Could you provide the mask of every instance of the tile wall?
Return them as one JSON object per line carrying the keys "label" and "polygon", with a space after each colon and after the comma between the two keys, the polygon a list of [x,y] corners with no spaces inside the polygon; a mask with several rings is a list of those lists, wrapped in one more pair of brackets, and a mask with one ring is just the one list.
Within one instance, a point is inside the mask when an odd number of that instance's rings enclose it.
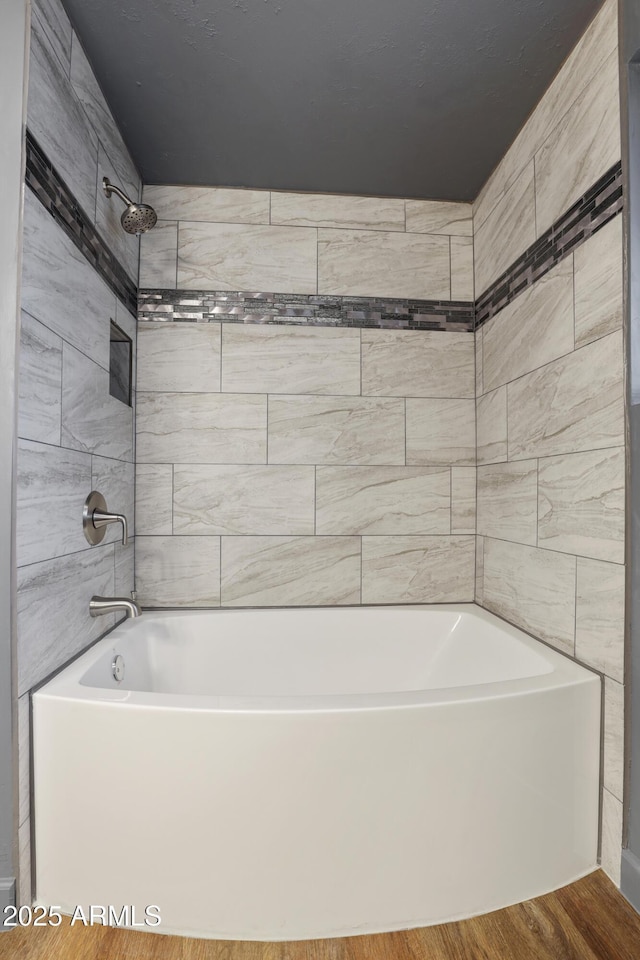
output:
{"label": "tile wall", "polygon": [[[117,533],[110,529],[101,546],[89,547],[82,533],[82,507],[93,487],[103,491],[110,507],[134,516],[134,410],[109,395],[109,352],[111,318],[136,342],[136,320],[28,186],[25,195],[19,397],[17,509],[18,644],[17,648],[20,787],[19,791],[20,903],[30,903],[29,690],[115,623],[112,616],[93,620],[88,616],[88,600],[94,593],[127,595],[133,588],[133,546],[125,548],[116,543]],[[85,56],[59,0],[33,0],[28,120],[28,129],[80,204],[85,221],[94,226],[135,285],[137,281],[138,241],[122,232],[119,222],[121,204],[106,202],[100,187],[104,174],[137,198],[141,183]]]}
{"label": "tile wall", "polygon": [[470,204],[393,199],[281,193],[264,191],[193,187],[145,186],[143,199],[154,206],[160,219],[156,228],[141,239],[140,288],[205,291],[264,291],[275,293],[465,301],[474,300],[472,219]]}
{"label": "tile wall", "polygon": [[[623,753],[625,521],[625,425],[622,317],[623,271],[622,216],[612,218],[476,331],[477,413],[477,602],[604,674],[605,699],[602,864],[611,877],[619,883],[622,821]],[[616,3],[607,0],[474,204],[475,278],[479,296],[584,193],[620,160],[620,124]]]}
{"label": "tile wall", "polygon": [[143,603],[160,606],[277,605],[461,601],[473,597],[475,513],[475,398],[472,318],[474,253],[470,204],[192,187],[145,186],[143,198],[158,210],[159,226],[141,239],[137,440],[137,587]]}
{"label": "tile wall", "polygon": [[473,334],[204,323],[140,323],[138,347],[136,522],[136,580],[141,602],[149,606],[246,606],[469,601],[473,599],[475,531],[475,399]]}
{"label": "tile wall", "polygon": [[608,170],[621,159],[621,146],[618,61],[617,6],[615,0],[606,0],[599,13],[578,43],[477,198],[474,204],[475,292],[477,298],[522,253],[556,221]]}
{"label": "tile wall", "polygon": [[[86,601],[93,592],[129,592],[133,583],[133,548],[122,550],[111,532],[101,547],[87,548],[78,522],[86,493],[97,485],[113,507],[131,514],[136,461],[136,585],[145,606],[242,606],[469,601],[473,599],[606,674],[603,865],[617,881],[621,834],[624,560],[624,442],[621,217],[614,218],[476,331],[421,330],[217,321],[215,311],[199,322],[143,320],[138,324],[137,435],[134,449],[133,412],[108,395],[109,319],[135,337],[135,320],[31,192],[27,189],[20,392],[18,523],[21,897],[28,900],[29,810],[28,690],[111,624],[88,619]],[[152,292],[242,292],[468,304],[483,293],[620,158],[615,3],[608,0],[473,205],[149,185],[143,195],[160,213],[158,227],[142,239],[140,285]],[[137,197],[138,177],[59,0],[34,0],[29,128],[133,281],[137,281],[137,242],[119,229],[120,206],[106,201],[99,188],[103,174]]]}

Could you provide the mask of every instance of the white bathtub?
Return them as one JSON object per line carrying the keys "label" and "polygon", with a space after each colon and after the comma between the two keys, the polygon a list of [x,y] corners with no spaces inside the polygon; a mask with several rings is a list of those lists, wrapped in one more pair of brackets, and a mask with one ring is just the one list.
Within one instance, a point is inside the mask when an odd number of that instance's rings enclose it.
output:
{"label": "white bathtub", "polygon": [[[600,698],[600,678],[473,605],[422,607],[231,611],[150,614],[120,627],[33,695],[37,901],[71,911],[75,905],[134,906],[139,917],[150,904],[160,906],[163,932],[229,939],[281,940],[345,935],[421,926],[482,913],[550,891],[595,869],[597,856]],[[112,678],[111,663],[116,652],[124,658],[127,673],[120,684]]]}

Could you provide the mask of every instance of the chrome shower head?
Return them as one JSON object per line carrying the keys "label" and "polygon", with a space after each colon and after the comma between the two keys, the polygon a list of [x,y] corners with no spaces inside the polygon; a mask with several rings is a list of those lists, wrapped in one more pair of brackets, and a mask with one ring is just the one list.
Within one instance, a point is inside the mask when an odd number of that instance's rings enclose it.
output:
{"label": "chrome shower head", "polygon": [[102,183],[104,192],[109,199],[113,192],[122,199],[127,206],[121,217],[121,223],[124,230],[129,234],[136,235],[146,232],[155,226],[158,218],[154,209],[149,205],[141,203],[134,203],[116,186],[105,176]]}

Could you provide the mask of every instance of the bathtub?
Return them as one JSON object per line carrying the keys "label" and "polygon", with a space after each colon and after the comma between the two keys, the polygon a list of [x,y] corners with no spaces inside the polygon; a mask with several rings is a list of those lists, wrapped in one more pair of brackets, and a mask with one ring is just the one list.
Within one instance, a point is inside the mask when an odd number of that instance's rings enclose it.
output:
{"label": "bathtub", "polygon": [[[72,912],[76,905],[126,907],[140,920],[150,904],[160,908],[160,932],[225,939],[280,940],[341,936],[422,926],[487,912],[549,891],[591,872],[597,864],[600,710],[600,677],[474,605],[470,605],[150,613],[123,624],[33,695],[36,882],[37,902]],[[116,656],[124,658],[124,680],[115,681],[111,664]]]}

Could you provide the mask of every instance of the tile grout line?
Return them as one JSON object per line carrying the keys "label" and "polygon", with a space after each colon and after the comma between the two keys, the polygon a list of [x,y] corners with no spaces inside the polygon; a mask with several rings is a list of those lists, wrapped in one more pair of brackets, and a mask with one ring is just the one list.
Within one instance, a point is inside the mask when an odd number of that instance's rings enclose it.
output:
{"label": "tile grout line", "polygon": [[173,462],[171,465],[171,535],[176,536],[175,525],[175,465]]}
{"label": "tile grout line", "polygon": [[[576,296],[575,273],[575,252],[572,252],[571,256],[572,264],[572,296],[573,318],[573,350],[576,351]],[[592,343],[596,341],[588,341]],[[595,339],[601,339],[600,337]]]}
{"label": "tile grout line", "polygon": [[269,454],[269,431],[270,421],[269,417],[270,409],[269,411],[270,403],[270,395],[271,394],[267,393],[266,398],[266,428],[265,451],[265,465],[270,465]]}
{"label": "tile grout line", "polygon": [[176,292],[179,288],[178,286],[179,264],[180,236],[180,220],[176,220],[176,249],[175,272],[175,288]]}
{"label": "tile grout line", "polygon": [[536,154],[535,151],[532,158],[533,168],[533,217],[534,233],[536,241],[539,239],[537,221],[537,189],[536,166]]}
{"label": "tile grout line", "polygon": [[573,650],[573,657],[576,658],[577,640],[577,604],[578,582],[578,557],[576,554],[575,563],[575,578],[574,601],[574,627]]}
{"label": "tile grout line", "polygon": [[[486,533],[481,535],[486,539],[522,547],[526,549],[560,556],[580,559],[609,564],[617,568],[624,569],[625,565],[623,561],[620,562],[600,557],[588,556],[564,550],[531,544],[524,543],[518,540],[510,540],[505,537],[500,537],[493,534]],[[433,534],[431,536],[441,536],[443,535]],[[411,534],[406,536],[420,536]]]}

